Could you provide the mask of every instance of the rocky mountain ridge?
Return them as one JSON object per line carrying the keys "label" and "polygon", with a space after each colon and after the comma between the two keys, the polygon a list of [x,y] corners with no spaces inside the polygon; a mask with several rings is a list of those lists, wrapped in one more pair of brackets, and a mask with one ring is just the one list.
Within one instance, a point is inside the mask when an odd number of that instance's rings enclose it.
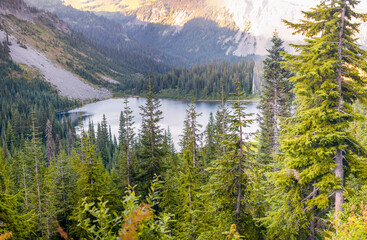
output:
{"label": "rocky mountain ridge", "polygon": [[[31,75],[39,76],[55,87],[61,95],[74,99],[86,100],[95,99],[105,99],[113,96],[110,91],[116,83],[111,83],[105,80],[105,77],[115,77],[119,75],[128,74],[129,69],[112,65],[113,61],[100,53],[90,44],[88,39],[76,33],[68,27],[66,23],[53,15],[36,9],[30,8],[21,0],[2,0],[0,4],[0,41],[8,47],[11,59]],[[88,69],[88,75],[83,69]]]}
{"label": "rocky mountain ridge", "polygon": [[[202,19],[218,24],[218,28],[228,28],[232,33],[217,35],[215,39],[226,55],[245,56],[249,54],[266,55],[266,50],[270,45],[270,40],[274,31],[277,30],[281,38],[288,43],[300,41],[304,38],[300,35],[293,35],[292,30],[287,28],[282,22],[282,18],[292,22],[297,22],[303,17],[301,12],[309,9],[320,2],[317,0],[226,0],[222,1],[216,0],[163,0],[159,1],[149,0],[124,1],[118,0],[63,0],[64,5],[70,5],[78,9],[100,13],[106,13],[117,12],[124,16],[135,17],[130,21],[124,21],[122,16],[113,18],[125,24],[128,32],[134,34],[138,30],[130,30],[136,28],[144,32],[142,26],[146,27],[149,23],[158,24],[165,27],[158,33],[166,42],[170,35],[173,39],[179,33],[184,30],[187,24],[196,19]],[[358,37],[360,38],[360,44],[367,46],[367,24],[363,24],[361,33]],[[367,1],[362,1],[356,8],[361,12],[367,12]],[[200,46],[187,48],[186,51],[195,50]],[[148,31],[156,30],[156,28],[152,28]]]}
{"label": "rocky mountain ridge", "polygon": [[[171,66],[180,66],[185,67],[200,63],[205,63],[211,61],[240,61],[241,58],[232,54],[228,49],[233,45],[235,41],[246,42],[244,39],[249,37],[246,33],[237,31],[226,27],[220,27],[215,21],[204,18],[195,18],[189,21],[182,26],[173,26],[162,24],[145,22],[140,20],[134,15],[124,15],[120,13],[102,12],[95,13],[87,11],[81,11],[76,9],[71,6],[66,6],[62,4],[61,0],[26,0],[26,2],[34,7],[41,8],[46,10],[52,12],[65,21],[74,30],[82,33],[96,43],[118,51],[123,51],[129,54],[133,52],[150,59],[158,64],[165,64]],[[133,64],[136,66],[142,65],[145,60],[137,57],[134,58],[142,60]],[[230,36],[237,36],[232,40],[227,38]],[[218,40],[218,35],[223,41]],[[146,10],[140,9],[141,13]]]}

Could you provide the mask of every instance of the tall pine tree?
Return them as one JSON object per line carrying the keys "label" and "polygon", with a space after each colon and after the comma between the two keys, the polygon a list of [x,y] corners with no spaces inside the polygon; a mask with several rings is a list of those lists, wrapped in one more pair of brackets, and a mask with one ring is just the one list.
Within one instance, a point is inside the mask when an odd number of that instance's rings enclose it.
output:
{"label": "tall pine tree", "polygon": [[132,171],[132,153],[135,135],[133,125],[134,124],[131,107],[130,109],[129,104],[127,97],[126,99],[125,97],[124,104],[124,109],[121,113],[120,122],[119,136],[120,146],[120,150],[123,154],[123,155],[126,159],[126,169],[127,181],[128,185],[131,185]]}
{"label": "tall pine tree", "polygon": [[315,239],[322,229],[323,224],[326,213],[333,209],[337,219],[339,212],[343,211],[344,193],[348,173],[354,172],[359,178],[363,173],[357,171],[361,158],[355,156],[365,152],[349,133],[348,128],[351,122],[359,117],[350,105],[357,100],[366,103],[366,78],[361,75],[365,70],[367,53],[356,44],[355,35],[358,31],[359,24],[354,21],[367,17],[352,10],[359,2],[354,0],[336,0],[334,1],[322,1],[320,5],[308,12],[303,12],[307,19],[297,24],[285,21],[288,25],[306,36],[305,44],[293,45],[299,51],[298,55],[285,54],[285,58],[289,61],[290,70],[298,74],[290,80],[295,83],[296,105],[295,116],[286,121],[281,149],[284,153],[284,159],[282,169],[274,175],[273,181],[277,186],[273,200],[275,204],[268,218],[270,236],[278,238],[290,238],[299,237]]}
{"label": "tall pine tree", "polygon": [[135,156],[134,155],[135,135],[133,125],[134,124],[133,120],[132,111],[129,105],[127,97],[124,101],[124,110],[120,112],[119,135],[119,153],[117,153],[118,156],[111,173],[111,179],[115,189],[116,194],[122,194],[126,191],[126,187],[130,186],[134,186],[133,182],[135,176],[134,161]]}
{"label": "tall pine tree", "polygon": [[272,39],[273,47],[267,50],[269,54],[263,62],[264,66],[264,81],[259,108],[260,110],[259,120],[260,126],[259,153],[259,157],[263,163],[270,163],[273,157],[272,154],[279,152],[280,118],[285,117],[289,117],[291,108],[292,96],[291,90],[292,86],[288,79],[293,75],[289,70],[282,68],[281,63],[285,61],[282,55],[285,50],[283,46],[283,41],[278,37],[278,33],[275,32]]}
{"label": "tall pine tree", "polygon": [[148,91],[145,105],[140,107],[141,111],[142,121],[140,141],[140,151],[138,153],[139,169],[138,180],[139,182],[138,187],[144,189],[148,188],[155,175],[160,175],[164,164],[163,159],[164,152],[163,151],[163,131],[159,125],[159,123],[162,119],[162,111],[159,109],[161,105],[159,99],[155,95],[152,90],[150,75],[149,76]]}
{"label": "tall pine tree", "polygon": [[207,205],[206,206],[206,211],[211,217],[210,227],[202,234],[210,239],[220,238],[222,232],[230,228],[231,224],[237,224],[239,233],[244,234],[250,239],[254,239],[259,238],[250,209],[253,209],[251,198],[252,194],[252,172],[254,155],[252,151],[254,147],[249,138],[249,134],[245,133],[245,128],[249,126],[253,121],[249,118],[251,114],[246,113],[246,103],[242,101],[243,94],[238,80],[237,94],[235,94],[237,98],[236,102],[232,103],[232,109],[226,118],[226,122],[228,126],[226,133],[222,142],[222,149],[225,149],[225,153],[212,162],[210,167],[207,170],[210,176],[208,184],[204,187],[205,191]]}
{"label": "tall pine tree", "polygon": [[200,156],[200,152],[199,143],[201,139],[200,129],[201,127],[197,119],[202,113],[197,113],[193,100],[186,110],[186,116],[184,122],[184,126],[182,138],[180,143],[182,150],[181,148],[182,169],[179,176],[180,187],[179,188],[179,198],[180,200],[178,204],[177,211],[179,215],[178,224],[180,238],[187,239],[196,239],[199,232],[201,222],[197,213],[196,212],[200,207],[199,199],[198,195],[199,193],[203,170],[202,156]]}
{"label": "tall pine tree", "polygon": [[34,228],[35,224],[35,214],[31,211],[25,213],[27,214],[21,214],[20,212],[21,206],[17,200],[17,195],[11,195],[10,192],[12,182],[9,175],[9,170],[8,165],[5,158],[3,149],[0,146],[0,240],[3,233],[11,232],[14,237],[9,239],[21,240],[27,238]]}
{"label": "tall pine tree", "polygon": [[53,137],[52,132],[52,126],[50,120],[47,120],[46,129],[45,128],[46,136],[46,156],[47,164],[49,165],[54,155]]}

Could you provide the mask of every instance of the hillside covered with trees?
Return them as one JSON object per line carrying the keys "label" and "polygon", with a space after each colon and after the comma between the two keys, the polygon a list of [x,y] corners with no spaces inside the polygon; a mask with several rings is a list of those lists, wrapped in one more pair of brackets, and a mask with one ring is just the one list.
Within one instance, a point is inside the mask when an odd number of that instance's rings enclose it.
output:
{"label": "hillside covered with trees", "polygon": [[[155,73],[150,76],[154,92],[160,97],[166,98],[191,99],[213,99],[217,100],[221,99],[222,90],[230,98],[229,94],[235,92],[237,88],[237,80],[239,80],[241,85],[241,90],[245,92],[245,97],[250,98],[259,94],[260,85],[263,81],[258,72],[254,56],[245,59],[238,63],[220,62],[221,63],[213,62],[202,65],[196,65],[190,68],[173,68],[169,72],[162,74]],[[116,87],[117,95],[146,95],[149,79],[148,78],[139,80],[123,80],[120,85]]]}
{"label": "hillside covered with trees", "polygon": [[[283,42],[275,31],[267,57],[263,60],[264,82],[260,98],[260,132],[251,134],[245,133],[244,128],[251,123],[244,99],[251,91],[251,71],[244,71],[254,63],[246,60],[239,64],[215,63],[194,67],[189,70],[175,69],[163,76],[153,74],[141,83],[139,91],[145,91],[146,101],[140,108],[142,122],[137,135],[133,128],[134,119],[127,99],[121,108],[119,137],[112,136],[105,116],[95,130],[92,123],[78,136],[70,120],[57,120],[56,113],[79,105],[79,102],[60,97],[50,85],[40,80],[38,76],[25,71],[10,60],[7,43],[0,43],[0,117],[0,239],[366,239],[367,193],[367,124],[365,115],[367,99],[367,52],[357,45],[354,37],[360,25],[355,21],[366,19],[367,15],[353,11],[359,2],[355,0],[323,1],[313,9],[304,13],[306,20],[297,23],[283,22],[306,37],[303,43],[293,45],[299,52],[295,55],[284,52]],[[222,101],[215,115],[211,115],[205,131],[196,120],[200,114],[192,103],[186,110],[179,151],[175,150],[170,133],[161,128],[162,111],[156,93],[169,88],[168,94],[192,94],[198,97],[219,97]],[[229,108],[226,102],[227,98],[234,99]]]}

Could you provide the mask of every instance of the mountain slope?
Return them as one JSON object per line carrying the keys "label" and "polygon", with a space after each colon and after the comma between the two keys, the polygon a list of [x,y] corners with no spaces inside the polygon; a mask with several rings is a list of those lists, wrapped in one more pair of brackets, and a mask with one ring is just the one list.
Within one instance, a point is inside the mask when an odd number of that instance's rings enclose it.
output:
{"label": "mountain slope", "polygon": [[[102,84],[102,81],[98,82],[97,71],[100,70],[100,73],[108,73],[108,71],[103,72],[101,67],[95,67],[89,77],[83,76],[77,70],[90,66],[96,62],[89,57],[88,54],[93,54],[97,57],[97,52],[93,52],[89,45],[89,51],[82,51],[81,47],[73,46],[71,42],[78,39],[74,34],[62,21],[51,15],[43,12],[28,8],[21,0],[16,1],[4,1],[0,2],[1,15],[0,38],[5,39],[4,43],[7,44],[10,50],[10,55],[14,61],[20,64],[31,73],[43,75],[45,79],[57,88],[62,96],[67,96],[71,98],[84,100],[89,99],[100,99],[107,98],[112,96],[108,90],[102,87],[108,84]],[[88,44],[84,41],[84,47],[88,48]]]}
{"label": "mountain slope", "polygon": [[[26,70],[31,71],[36,69],[43,75],[45,79],[58,89],[60,94],[69,98],[85,100],[90,98],[95,99],[102,99],[112,97],[111,93],[106,88],[97,88],[90,85],[81,80],[80,78],[68,71],[53,63],[43,54],[32,48],[25,45],[17,44],[17,41],[14,37],[10,36],[8,41],[12,44],[9,46],[11,59],[17,63],[29,66],[30,67],[24,67]],[[4,31],[0,31],[0,38],[5,38],[6,34]]]}
{"label": "mountain slope", "polygon": [[[97,45],[105,47],[104,52],[115,55],[116,51],[119,52],[120,57],[124,58],[129,66],[139,72],[147,72],[147,69],[151,69],[158,72],[165,72],[169,70],[172,65],[187,65],[187,61],[180,56],[173,56],[165,52],[159,50],[149,45],[138,41],[127,33],[125,29],[121,24],[90,12],[84,12],[76,9],[70,6],[64,6],[60,0],[25,0],[28,5],[54,13],[65,22],[67,23],[70,28],[85,35]],[[129,59],[125,59],[127,55]]]}
{"label": "mountain slope", "polygon": [[116,50],[94,44],[88,39],[82,35],[73,31],[62,21],[52,14],[37,10],[33,8],[28,8],[22,0],[2,0],[0,4],[0,39],[4,39],[11,50],[10,54],[15,62],[28,65],[27,69],[31,72],[39,72],[45,79],[53,84],[63,96],[85,100],[88,99],[98,99],[112,97],[110,91],[115,91],[119,86],[114,82],[106,79],[114,79],[120,81],[137,79],[141,79],[143,75],[148,69],[166,71],[170,67],[161,63],[155,59],[143,56],[138,57],[133,53]]}
{"label": "mountain slope", "polygon": [[[209,12],[203,15],[199,13],[188,18],[184,17],[181,12],[186,10],[182,7],[177,8],[177,15],[174,20],[180,22],[179,17],[183,19],[182,26],[171,26],[164,23],[156,23],[144,22],[134,15],[136,11],[131,11],[124,15],[119,13],[101,12],[95,13],[104,16],[110,19],[97,17],[94,13],[78,11],[69,6],[63,6],[60,0],[25,0],[34,7],[45,9],[54,13],[65,21],[73,29],[84,34],[89,38],[100,45],[102,45],[122,51],[127,51],[148,57],[164,64],[179,66],[186,66],[216,60],[241,61],[240,57],[236,56],[231,53],[232,45],[245,42],[249,36],[244,32],[238,30],[233,21],[226,21],[231,18],[224,12],[217,14],[215,19],[211,18],[211,14]],[[149,15],[150,8],[146,8],[138,9],[140,16]],[[201,6],[199,1],[196,8],[199,12]],[[172,20],[167,14],[166,23]],[[157,0],[156,5],[162,2]],[[186,7],[196,6],[192,4]]]}
{"label": "mountain slope", "polygon": [[[174,56],[180,56],[186,59],[192,64],[209,62],[214,60],[219,61],[223,60],[234,61],[239,61],[241,57],[246,56],[250,54],[254,54],[254,38],[245,32],[232,30],[232,29],[221,27],[214,21],[203,18],[196,18],[189,21],[182,26],[172,26],[161,24],[150,23],[146,24],[133,17],[126,17],[120,14],[108,14],[104,13],[105,16],[110,18],[117,22],[121,23],[129,34],[139,41],[145,44],[149,44],[154,47]],[[233,52],[236,48],[232,46],[242,44],[246,52],[244,54],[234,55]]]}
{"label": "mountain slope", "polygon": [[[245,56],[249,54],[266,55],[266,50],[270,45],[270,40],[275,29],[277,29],[281,38],[287,42],[301,41],[303,37],[299,35],[293,35],[291,30],[284,25],[281,20],[286,19],[290,21],[297,22],[302,16],[301,11],[307,10],[319,3],[318,0],[203,0],[196,1],[192,0],[163,0],[159,1],[147,0],[132,1],[110,0],[106,1],[102,0],[64,0],[64,5],[69,5],[82,10],[99,12],[101,15],[105,12],[117,12],[123,15],[119,17],[114,16],[113,19],[118,20],[126,25],[126,30],[131,36],[136,37],[136,32],[141,32],[145,30],[144,37],[146,40],[151,32],[153,40],[157,38],[156,34],[157,27],[150,27],[149,23],[158,24],[165,26],[160,28],[159,34],[162,42],[169,40],[174,41],[178,33],[186,29],[195,32],[200,32],[202,28],[194,29],[185,26],[186,24],[195,19],[202,19],[217,23],[219,28],[225,28],[233,30],[225,33],[221,31],[212,38],[212,42],[219,43],[212,49],[226,55]],[[367,23],[361,27],[360,44],[367,46]],[[195,38],[190,47],[184,50],[188,53],[192,49],[196,49],[200,45],[199,41],[204,38]],[[367,12],[367,1],[362,1],[357,10],[363,12]],[[187,42],[191,40],[190,35],[181,33],[180,38],[185,38]],[[122,20],[127,16],[133,17],[131,21]],[[214,32],[210,27],[204,30],[208,32]],[[153,45],[160,50],[161,44]],[[224,51],[218,51],[221,47]]]}

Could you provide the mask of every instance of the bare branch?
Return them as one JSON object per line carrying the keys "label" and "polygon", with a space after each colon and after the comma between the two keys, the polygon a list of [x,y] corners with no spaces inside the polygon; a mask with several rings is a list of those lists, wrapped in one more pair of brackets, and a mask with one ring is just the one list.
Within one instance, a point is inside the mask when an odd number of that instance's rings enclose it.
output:
{"label": "bare branch", "polygon": [[305,200],[309,199],[314,196],[314,195],[319,189],[320,188],[315,188],[307,197],[302,200],[302,202],[307,201]]}
{"label": "bare branch", "polygon": [[364,148],[353,141],[351,139],[347,138],[345,139],[348,140],[348,141],[356,146],[363,151],[364,154],[367,155],[367,153]]}

